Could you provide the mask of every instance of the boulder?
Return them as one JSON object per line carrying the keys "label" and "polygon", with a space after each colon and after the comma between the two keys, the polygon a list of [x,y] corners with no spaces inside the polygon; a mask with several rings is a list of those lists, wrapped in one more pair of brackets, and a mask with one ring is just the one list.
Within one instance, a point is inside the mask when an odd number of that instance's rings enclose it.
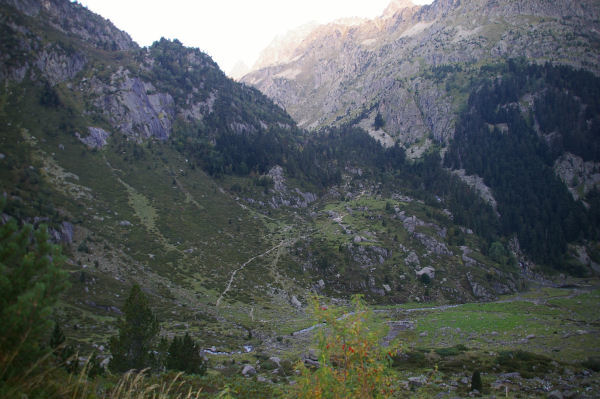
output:
{"label": "boulder", "polygon": [[256,369],[251,365],[245,365],[242,370],[242,375],[246,376],[244,377],[249,377],[257,374]]}
{"label": "boulder", "polygon": [[82,137],[77,131],[75,134],[80,141],[84,143],[87,147],[92,148],[102,148],[107,144],[107,140],[110,135],[110,133],[100,128],[94,127],[88,127],[88,136]]}
{"label": "boulder", "polygon": [[291,303],[294,307],[299,308],[303,307],[302,306],[302,303],[299,301],[295,295],[294,294],[291,298]]}
{"label": "boulder", "polygon": [[427,266],[416,272],[417,277],[421,277],[424,274],[428,275],[429,278],[432,279],[435,277],[435,270],[433,267],[429,266]]}
{"label": "boulder", "polygon": [[320,367],[320,363],[317,361],[310,359],[304,359],[303,362],[306,367],[316,369]]}
{"label": "boulder", "polygon": [[62,237],[62,241],[66,243],[71,243],[73,240],[73,225],[69,222],[64,221],[66,222],[62,222],[60,231]]}
{"label": "boulder", "polygon": [[556,390],[550,392],[547,397],[549,399],[563,399],[564,397],[560,391]]}
{"label": "boulder", "polygon": [[425,376],[421,375],[422,376],[414,377],[410,377],[408,378],[409,386],[412,387],[419,387],[423,386],[427,384],[427,379]]}
{"label": "boulder", "polygon": [[270,357],[269,360],[274,363],[279,367],[281,367],[281,359],[278,357],[272,356],[274,357]]}
{"label": "boulder", "polygon": [[405,263],[408,265],[413,266],[415,267],[420,266],[420,262],[419,258],[415,252],[413,251],[411,251],[407,257],[405,259]]}

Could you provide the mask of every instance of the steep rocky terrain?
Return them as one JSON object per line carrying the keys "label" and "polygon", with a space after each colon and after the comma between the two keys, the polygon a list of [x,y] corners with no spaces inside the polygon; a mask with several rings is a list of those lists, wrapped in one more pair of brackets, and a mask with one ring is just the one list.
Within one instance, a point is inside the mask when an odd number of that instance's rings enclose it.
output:
{"label": "steep rocky terrain", "polygon": [[[393,1],[379,18],[357,24],[333,23],[315,28],[299,43],[285,43],[286,49],[267,49],[266,53],[277,53],[286,55],[258,65],[241,80],[255,86],[287,110],[302,127],[315,128],[328,125],[349,123],[361,126],[387,145],[397,141],[421,154],[420,148],[435,142],[449,142],[453,135],[456,115],[466,98],[454,89],[460,82],[433,79],[429,72],[435,67],[451,65],[465,68],[515,57],[523,57],[536,63],[553,62],[599,71],[598,54],[600,9],[597,2],[473,0],[457,1],[439,0],[427,6],[415,6],[409,0]],[[385,127],[378,131],[372,127],[377,112],[383,116]]]}

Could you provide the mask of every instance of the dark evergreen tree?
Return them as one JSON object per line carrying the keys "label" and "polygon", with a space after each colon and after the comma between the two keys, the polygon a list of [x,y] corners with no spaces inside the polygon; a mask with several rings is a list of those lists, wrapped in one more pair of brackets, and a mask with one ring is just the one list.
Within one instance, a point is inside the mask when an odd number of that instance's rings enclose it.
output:
{"label": "dark evergreen tree", "polygon": [[[592,238],[598,235],[598,225],[591,222],[593,218],[580,202],[576,202],[554,172],[553,167],[556,158],[565,151],[572,152],[586,160],[597,160],[600,156],[600,135],[595,120],[599,120],[600,104],[595,95],[600,89],[600,79],[588,73],[564,67],[528,65],[518,61],[509,61],[502,69],[502,78],[484,79],[477,83],[470,94],[465,112],[459,117],[453,142],[446,154],[445,161],[447,166],[481,176],[494,193],[500,218],[499,236],[509,237],[516,234],[524,251],[535,261],[580,275],[582,270],[566,270],[568,263],[564,261],[568,243],[585,238]],[[516,104],[525,93],[535,93],[542,90],[546,94],[535,100],[533,111],[526,114]],[[502,253],[501,247],[497,245],[489,248],[496,261],[513,262]],[[534,128],[536,122],[546,137],[553,137],[547,142]],[[587,115],[589,108],[595,111]]]}
{"label": "dark evergreen tree", "polygon": [[113,371],[122,372],[132,369],[141,369],[152,366],[152,358],[150,353],[152,342],[159,330],[159,322],[149,306],[148,300],[139,285],[135,284],[131,289],[129,296],[123,309],[124,317],[119,320],[118,324],[119,334],[111,338],[109,344],[112,357],[109,366]]}
{"label": "dark evergreen tree", "polygon": [[385,126],[385,121],[383,117],[380,112],[378,112],[375,118],[373,126],[376,130],[379,129],[380,129]]}
{"label": "dark evergreen tree", "polygon": [[480,371],[476,370],[473,374],[472,376],[471,383],[471,391],[476,390],[480,392],[481,394],[483,387]]}
{"label": "dark evergreen tree", "polygon": [[166,367],[168,354],[169,350],[169,345],[170,347],[169,341],[166,337],[162,336],[160,339],[158,344],[155,349],[153,357],[153,369],[159,372],[164,371]]}
{"label": "dark evergreen tree", "polygon": [[57,320],[54,324],[54,328],[49,342],[51,348],[55,350],[61,346],[65,341],[65,337],[63,332]]}
{"label": "dark evergreen tree", "polygon": [[166,365],[168,369],[182,371],[189,374],[204,374],[206,370],[206,365],[199,352],[199,348],[193,339],[186,333],[184,337],[174,337],[169,347]]}
{"label": "dark evergreen tree", "polygon": [[[48,332],[52,326],[51,312],[59,294],[66,286],[66,272],[60,268],[64,260],[59,247],[48,243],[49,236],[45,226],[40,226],[36,231],[30,224],[20,228],[14,219],[0,226],[0,396],[2,396],[2,382],[26,372],[40,359],[51,350],[48,345]],[[5,202],[1,200],[0,214],[4,208]]]}
{"label": "dark evergreen tree", "polygon": [[78,366],[78,362],[75,358],[74,360],[75,350],[72,345],[65,345],[65,336],[57,320],[54,327],[49,343],[50,347],[54,350],[55,356],[60,363],[68,372],[73,373],[77,372]]}

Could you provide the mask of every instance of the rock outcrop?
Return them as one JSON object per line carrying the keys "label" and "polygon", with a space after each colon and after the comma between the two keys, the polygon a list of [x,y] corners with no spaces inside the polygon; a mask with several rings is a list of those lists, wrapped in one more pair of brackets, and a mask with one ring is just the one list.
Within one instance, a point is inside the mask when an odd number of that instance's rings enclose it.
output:
{"label": "rock outcrop", "polygon": [[128,50],[138,47],[128,34],[118,29],[109,21],[96,14],[90,13],[83,5],[66,0],[1,0],[0,5],[13,7],[27,16],[44,18],[48,23],[61,32],[67,35],[72,36],[89,44],[104,50]]}
{"label": "rock outcrop", "polygon": [[269,201],[269,205],[274,209],[284,206],[299,208],[305,208],[317,200],[317,196],[313,193],[309,192],[303,192],[297,188],[289,190],[285,183],[286,181],[283,168],[279,164],[270,169],[266,176],[273,181],[273,187],[271,200]]}
{"label": "rock outcrop", "polygon": [[474,175],[467,175],[464,169],[450,171],[455,175],[459,177],[462,181],[477,192],[482,199],[490,205],[491,205],[494,210],[497,211],[497,203],[490,188],[488,187],[480,176]]}
{"label": "rock outcrop", "polygon": [[16,20],[10,12],[2,13],[4,19],[3,46],[0,55],[0,80],[14,80],[20,82],[28,75],[35,81],[40,74],[53,85],[71,79],[84,69],[88,61],[86,56],[69,43],[69,39],[76,39],[102,50],[124,51],[138,48],[137,44],[132,40],[128,34],[118,29],[106,19],[90,12],[82,5],[65,0],[0,0],[0,12],[4,7],[8,10],[15,9],[27,18],[39,18],[59,32],[64,37],[49,44],[44,43],[43,32],[38,32],[24,26],[20,20]]}
{"label": "rock outcrop", "polygon": [[167,93],[158,93],[151,83],[142,81],[139,77],[132,77],[128,70],[121,69],[112,75],[110,84],[103,83],[98,79],[82,80],[80,87],[84,90],[93,93],[94,103],[97,108],[102,110],[103,114],[110,119],[112,125],[120,132],[138,140],[152,137],[161,140],[167,139],[170,135],[172,127],[172,123],[175,113],[175,105],[172,96]]}
{"label": "rock outcrop", "polygon": [[566,153],[554,162],[554,170],[569,190],[574,199],[578,200],[586,196],[591,190],[600,188],[600,163],[589,161],[586,162],[580,157],[570,153]]}
{"label": "rock outcrop", "polygon": [[90,148],[101,148],[107,144],[107,141],[110,135],[110,133],[100,128],[94,127],[89,127],[88,130],[89,134],[85,137],[81,137],[77,131],[76,135],[80,141]]}

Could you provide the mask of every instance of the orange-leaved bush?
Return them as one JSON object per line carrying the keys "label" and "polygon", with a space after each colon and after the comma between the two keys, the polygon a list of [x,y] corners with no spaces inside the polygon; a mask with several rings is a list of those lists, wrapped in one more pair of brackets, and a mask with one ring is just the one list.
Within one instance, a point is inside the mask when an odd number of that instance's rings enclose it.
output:
{"label": "orange-leaved bush", "polygon": [[380,343],[383,336],[383,328],[376,328],[377,324],[373,322],[373,315],[360,296],[354,296],[353,301],[353,310],[345,314],[341,308],[323,306],[317,298],[313,299],[313,310],[318,322],[323,324],[317,333],[317,343],[319,354],[319,367],[313,370],[301,363],[297,366],[301,373],[293,393],[295,397],[306,398],[385,398],[394,395],[390,373],[390,353],[397,353],[394,349],[383,350]]}

